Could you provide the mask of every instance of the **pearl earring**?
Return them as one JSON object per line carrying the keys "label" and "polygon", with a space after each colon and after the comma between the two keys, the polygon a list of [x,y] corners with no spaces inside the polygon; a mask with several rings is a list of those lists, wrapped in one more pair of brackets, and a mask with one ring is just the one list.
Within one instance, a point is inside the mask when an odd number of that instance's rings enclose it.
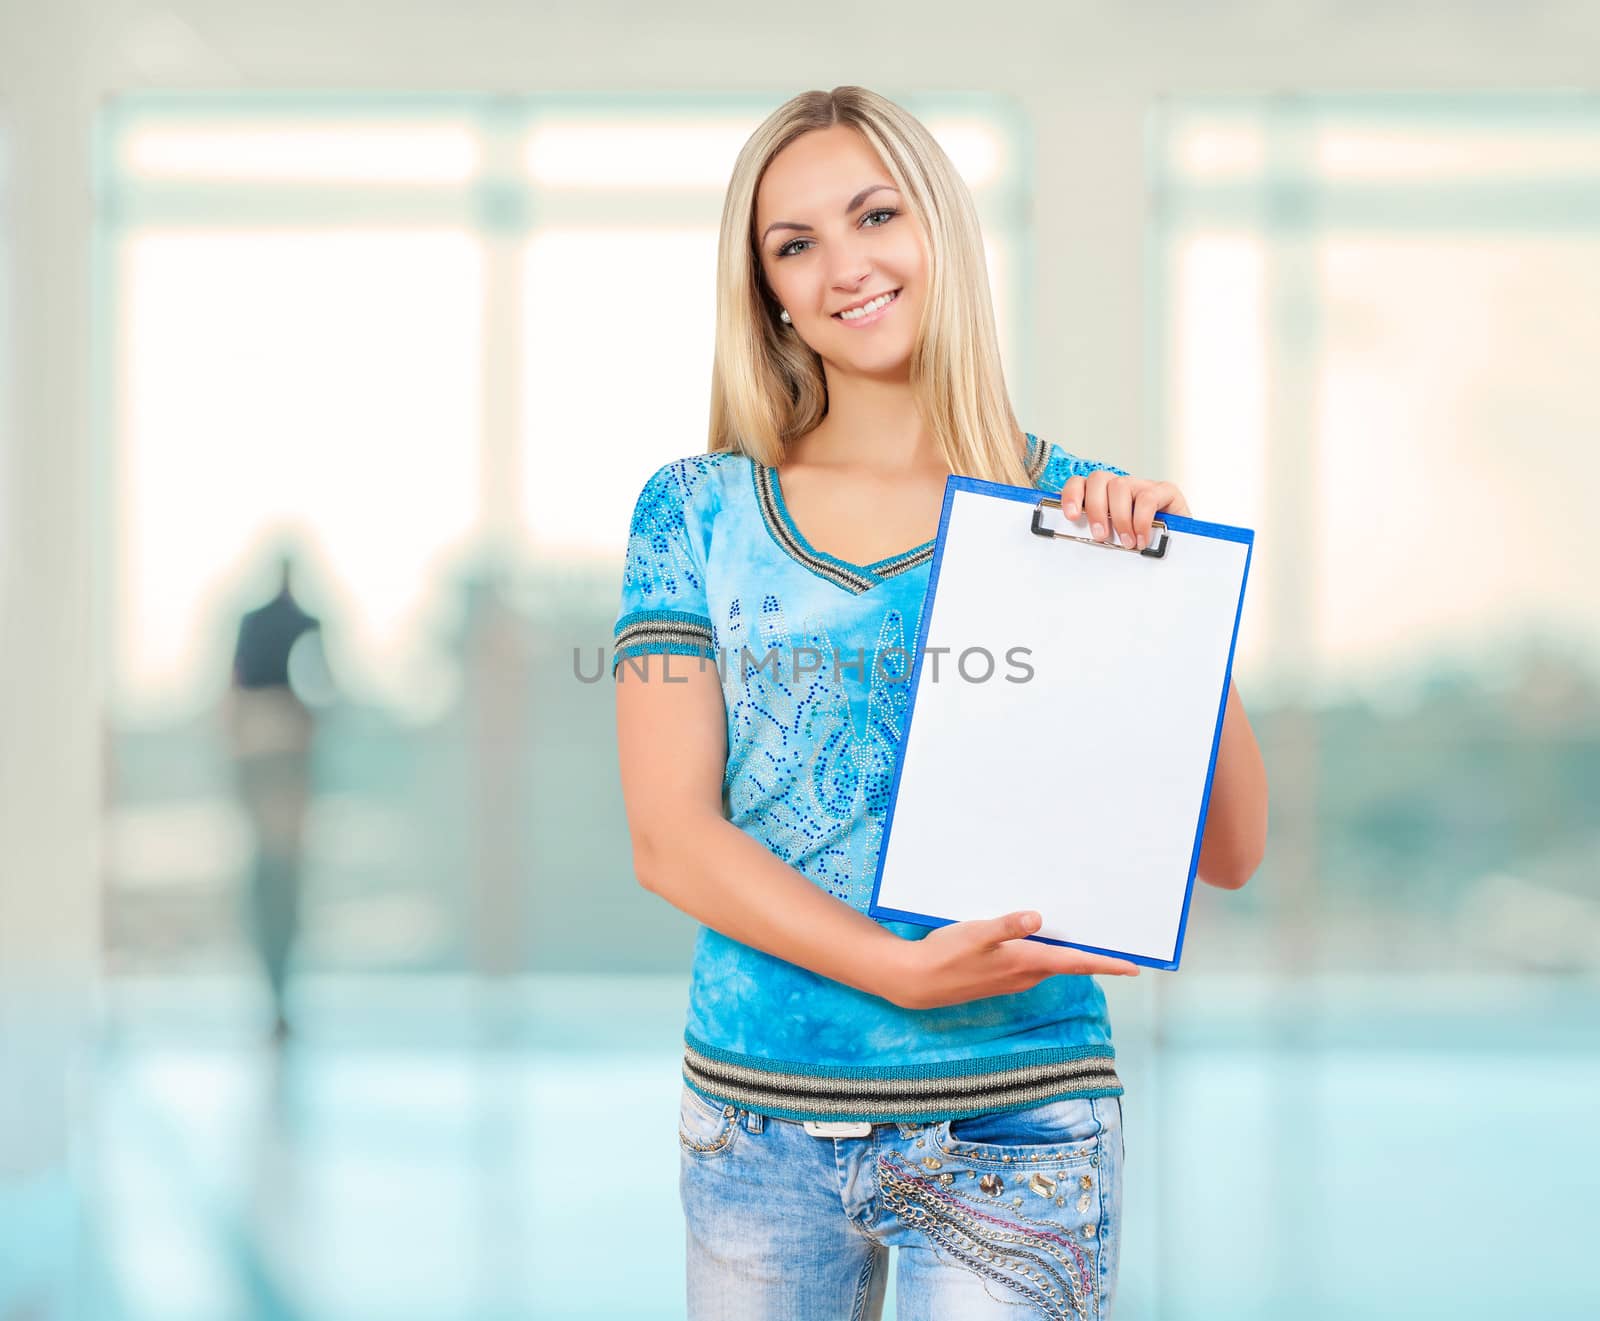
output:
{"label": "pearl earring", "polygon": [[780,318],[783,322],[792,324],[790,314],[785,309],[780,311]]}

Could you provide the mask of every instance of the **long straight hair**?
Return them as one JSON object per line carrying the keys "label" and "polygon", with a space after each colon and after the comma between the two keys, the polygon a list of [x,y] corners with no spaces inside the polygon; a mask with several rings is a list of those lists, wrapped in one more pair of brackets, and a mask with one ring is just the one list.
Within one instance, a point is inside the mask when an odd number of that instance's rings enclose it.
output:
{"label": "long straight hair", "polygon": [[754,229],[757,191],[766,168],[780,150],[806,132],[843,123],[859,132],[885,164],[928,248],[928,291],[910,358],[909,382],[920,415],[933,434],[951,473],[1027,487],[1023,436],[1006,391],[977,212],[967,186],[925,125],[898,105],[860,86],[802,92],[772,112],[746,141],[735,162],[722,211],[718,252],[715,341],[708,451],[740,451],[762,465],[779,467],[789,442],[816,427],[828,410],[823,360],[777,317],[780,309],[763,276]]}

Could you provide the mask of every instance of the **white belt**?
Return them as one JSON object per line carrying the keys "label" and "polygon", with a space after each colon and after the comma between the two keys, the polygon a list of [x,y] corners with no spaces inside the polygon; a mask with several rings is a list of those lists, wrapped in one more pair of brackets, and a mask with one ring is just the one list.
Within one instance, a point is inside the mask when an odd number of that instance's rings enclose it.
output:
{"label": "white belt", "polygon": [[807,1120],[802,1122],[806,1132],[817,1137],[855,1137],[870,1136],[873,1126],[869,1121],[823,1121]]}

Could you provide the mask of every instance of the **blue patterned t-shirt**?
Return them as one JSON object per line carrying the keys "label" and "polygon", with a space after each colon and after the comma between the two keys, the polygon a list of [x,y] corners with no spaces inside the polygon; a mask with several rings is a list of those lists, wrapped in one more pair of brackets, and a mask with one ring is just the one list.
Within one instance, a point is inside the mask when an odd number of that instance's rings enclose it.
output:
{"label": "blue patterned t-shirt", "polygon": [[[728,729],[723,811],[729,820],[824,890],[865,913],[869,903],[908,697],[909,660],[916,641],[934,541],[862,566],[813,549],[788,515],[778,473],[737,452],[682,457],[662,466],[646,482],[633,512],[616,630],[613,674],[632,657],[663,652],[674,676],[701,664],[720,669]],[[1052,975],[1026,991],[925,1010],[906,1009],[702,927],[697,933],[685,1034],[684,1081],[713,1100],[784,1118],[931,1120],[1029,1105],[1060,1097],[1120,1095],[1103,992],[1090,975]],[[1054,495],[1074,475],[1116,466],[1079,459],[1028,434],[1026,468],[1034,487]],[[874,918],[907,940],[922,939],[931,927]]]}

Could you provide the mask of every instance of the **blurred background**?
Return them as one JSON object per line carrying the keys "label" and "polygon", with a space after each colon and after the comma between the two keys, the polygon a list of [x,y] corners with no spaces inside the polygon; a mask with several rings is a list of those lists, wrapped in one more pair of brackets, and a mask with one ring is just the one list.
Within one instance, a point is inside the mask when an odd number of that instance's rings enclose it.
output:
{"label": "blurred background", "polygon": [[1110,3],[872,6],[390,4],[1,2],[0,38],[0,1321],[683,1316],[674,1103],[693,922],[634,884],[617,776],[608,655],[632,501],[651,470],[706,443],[717,218],[732,157],[753,126],[794,91],[857,81],[921,115],[969,182],[982,216],[1009,384],[1023,426],[1077,454],[1179,482],[1197,515],[1258,530],[1234,673],[1269,763],[1273,810],[1267,863],[1240,893],[1196,887],[1182,971],[1107,988],[1126,1095],[1128,1163],[1119,1315],[1129,1318],[1590,1317],[1600,1302],[1588,1256],[1600,1159],[1600,604],[1582,522],[1600,476],[1600,99],[1593,84],[1600,15],[1590,4]]}

